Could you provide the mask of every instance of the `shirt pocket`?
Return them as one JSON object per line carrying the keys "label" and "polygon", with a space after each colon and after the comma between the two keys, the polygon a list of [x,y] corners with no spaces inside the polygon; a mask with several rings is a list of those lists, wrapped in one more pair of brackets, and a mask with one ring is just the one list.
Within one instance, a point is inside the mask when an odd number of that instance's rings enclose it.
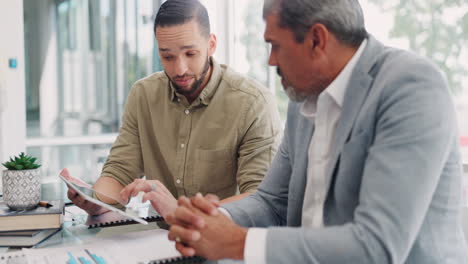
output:
{"label": "shirt pocket", "polygon": [[196,155],[194,167],[194,183],[202,193],[212,193],[216,194],[216,192],[233,185],[236,184],[234,163],[235,155],[232,150],[226,149],[197,149],[195,153]]}

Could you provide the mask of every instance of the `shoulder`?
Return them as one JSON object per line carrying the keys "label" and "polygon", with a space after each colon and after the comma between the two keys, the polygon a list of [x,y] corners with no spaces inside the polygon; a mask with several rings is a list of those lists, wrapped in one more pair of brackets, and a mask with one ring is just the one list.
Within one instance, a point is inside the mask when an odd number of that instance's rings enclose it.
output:
{"label": "shoulder", "polygon": [[132,89],[137,91],[135,92],[141,92],[145,91],[149,89],[158,89],[168,84],[168,78],[167,76],[164,72],[160,71],[162,72],[157,72],[143,78],[135,82],[135,83],[132,88]]}
{"label": "shoulder", "polygon": [[405,83],[429,82],[435,87],[440,87],[446,89],[445,77],[442,72],[433,62],[428,59],[411,52],[397,49],[389,48],[380,58],[381,63],[377,73],[381,80],[388,82]]}
{"label": "shoulder", "polygon": [[169,80],[164,72],[157,72],[150,75],[135,82],[129,92],[128,97],[128,102],[132,103],[151,101],[152,103],[156,103],[163,98],[167,98],[169,93],[170,89],[168,89],[169,84]]}
{"label": "shoulder", "polygon": [[225,65],[221,65],[223,72],[221,80],[221,84],[226,88],[227,92],[231,93],[235,93],[236,95],[240,96],[249,101],[256,101],[265,103],[269,103],[273,99],[273,95],[266,87],[256,80],[235,71],[230,67]]}

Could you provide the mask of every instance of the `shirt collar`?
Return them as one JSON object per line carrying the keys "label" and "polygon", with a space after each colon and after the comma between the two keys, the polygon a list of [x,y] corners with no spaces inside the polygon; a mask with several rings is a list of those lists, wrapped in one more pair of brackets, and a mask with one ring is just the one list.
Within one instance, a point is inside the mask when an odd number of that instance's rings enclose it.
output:
{"label": "shirt collar", "polygon": [[343,104],[345,92],[354,69],[365,48],[367,44],[367,39],[365,39],[360,45],[358,49],[351,59],[346,65],[343,69],[333,81],[329,85],[318,97],[314,95],[309,96],[304,102],[301,107],[301,114],[307,117],[313,117],[316,112],[316,106],[318,98],[323,95],[327,95],[331,97],[341,110]]}
{"label": "shirt collar", "polygon": [[[212,71],[210,79],[198,97],[194,102],[197,102],[203,104],[208,105],[217,89],[222,76],[222,72],[221,67],[216,60],[212,57],[210,57],[210,63],[212,67]],[[177,101],[178,99],[182,99],[183,95],[177,93],[171,81],[169,81],[171,92],[171,101]]]}

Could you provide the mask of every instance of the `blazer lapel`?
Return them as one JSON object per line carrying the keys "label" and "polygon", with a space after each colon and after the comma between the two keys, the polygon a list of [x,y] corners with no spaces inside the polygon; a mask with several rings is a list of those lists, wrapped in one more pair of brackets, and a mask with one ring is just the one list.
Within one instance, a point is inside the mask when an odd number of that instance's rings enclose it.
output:
{"label": "blazer lapel", "polygon": [[295,208],[288,214],[288,225],[293,226],[301,226],[303,205],[304,201],[305,190],[307,183],[308,153],[309,146],[314,130],[314,123],[310,120],[303,116],[302,116],[298,110],[298,115],[300,119],[296,134],[294,157],[295,157],[294,163],[293,174],[290,185],[290,194],[292,199],[289,202],[289,208]]}
{"label": "blazer lapel", "polygon": [[347,141],[356,119],[362,106],[364,103],[370,89],[373,80],[369,74],[378,56],[383,49],[383,46],[371,36],[368,39],[367,45],[353,72],[345,93],[345,98],[340,119],[338,122],[333,142],[330,162],[327,171],[327,184],[326,186],[328,195],[331,182],[334,176],[334,172],[341,152],[344,145]]}

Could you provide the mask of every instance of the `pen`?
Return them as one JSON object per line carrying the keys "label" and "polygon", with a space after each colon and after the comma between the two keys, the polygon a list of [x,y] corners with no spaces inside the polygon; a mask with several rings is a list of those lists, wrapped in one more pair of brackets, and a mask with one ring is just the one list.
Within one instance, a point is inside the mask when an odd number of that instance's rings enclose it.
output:
{"label": "pen", "polygon": [[46,201],[40,201],[38,205],[41,207],[44,207],[49,208],[53,206],[53,205],[49,203]]}

